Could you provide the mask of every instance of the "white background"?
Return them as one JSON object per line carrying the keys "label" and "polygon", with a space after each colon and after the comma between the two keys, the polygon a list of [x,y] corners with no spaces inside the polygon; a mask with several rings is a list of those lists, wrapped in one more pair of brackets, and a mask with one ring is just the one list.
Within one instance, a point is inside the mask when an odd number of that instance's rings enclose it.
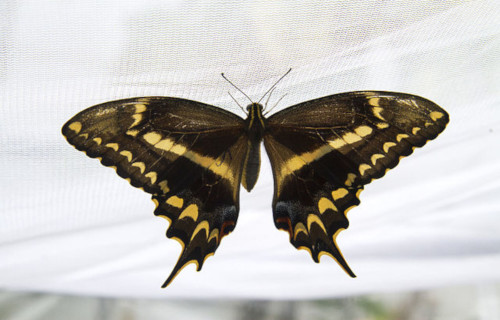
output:
{"label": "white background", "polygon": [[[500,4],[496,1],[378,1],[300,2],[278,1],[25,1],[0,1],[0,288],[7,289],[119,297],[288,299],[323,298],[377,292],[430,288],[451,285],[496,282],[500,279],[500,42]],[[349,212],[350,228],[339,235],[338,244],[357,278],[352,280],[328,256],[316,265],[305,251],[298,251],[288,243],[288,234],[276,230],[271,216],[272,176],[267,158],[264,154],[260,178],[252,194],[241,191],[241,210],[236,230],[222,242],[214,257],[209,258],[199,274],[192,264],[183,270],[168,289],[159,289],[177,259],[181,249],[176,241],[165,238],[166,222],[153,215],[154,206],[148,194],[134,188],[108,168],[70,147],[59,131],[71,116],[94,104],[127,97],[157,95],[181,97],[213,104],[244,116],[226,92],[231,91],[244,106],[249,102],[220,77],[221,71],[256,101],[290,67],[294,68],[273,93],[274,102],[286,94],[276,110],[300,102],[344,91],[367,90],[399,91],[423,96],[441,105],[450,115],[450,125],[436,140],[418,150],[380,180],[372,182],[361,195],[362,204]]]}

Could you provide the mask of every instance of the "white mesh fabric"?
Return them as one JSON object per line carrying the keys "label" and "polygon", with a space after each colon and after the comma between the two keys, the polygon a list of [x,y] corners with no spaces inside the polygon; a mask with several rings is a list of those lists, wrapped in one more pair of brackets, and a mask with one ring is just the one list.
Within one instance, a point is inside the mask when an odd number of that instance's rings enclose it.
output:
{"label": "white mesh fabric", "polygon": [[[500,274],[500,215],[500,176],[499,21],[500,7],[498,1],[441,2],[437,4],[404,1],[368,2],[208,1],[158,1],[56,2],[27,0],[0,2],[0,274],[1,288],[112,296],[217,298],[321,298],[369,292],[435,287],[449,284],[498,281]],[[305,251],[297,251],[288,243],[288,235],[275,229],[271,210],[272,178],[268,159],[264,155],[260,178],[251,195],[242,190],[240,216],[234,233],[224,239],[215,256],[208,259],[201,273],[194,272],[194,265],[185,268],[166,291],[159,289],[180,254],[180,245],[165,237],[166,222],[153,216],[154,205],[148,194],[133,188],[109,169],[72,148],[61,135],[60,128],[72,115],[94,104],[127,97],[157,95],[181,97],[213,104],[243,115],[226,91],[236,92],[219,75],[222,71],[256,101],[291,66],[294,71],[280,83],[271,100],[271,105],[286,93],[276,110],[304,101],[344,91],[369,90],[399,91],[420,95],[437,103],[449,112],[451,121],[444,133],[379,180],[372,182],[361,195],[361,205],[349,212],[350,228],[339,235],[338,244],[358,278],[352,280],[328,257],[317,266]],[[249,101],[235,93],[242,105]]]}

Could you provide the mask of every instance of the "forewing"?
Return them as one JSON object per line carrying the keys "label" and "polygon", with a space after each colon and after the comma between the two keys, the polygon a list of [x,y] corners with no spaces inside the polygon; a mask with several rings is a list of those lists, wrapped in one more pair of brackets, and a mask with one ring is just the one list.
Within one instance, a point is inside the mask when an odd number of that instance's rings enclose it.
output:
{"label": "forewing", "polygon": [[168,285],[182,268],[190,262],[196,263],[199,271],[205,259],[216,251],[222,237],[232,231],[236,223],[239,210],[239,188],[243,163],[247,146],[247,139],[243,132],[243,119],[224,110],[194,101],[164,97],[146,97],[114,101],[94,106],[79,113],[64,125],[62,131],[68,142],[91,157],[100,159],[103,165],[114,167],[119,175],[127,180],[134,186],[142,189],[151,194],[156,205],[155,214],[170,220],[167,237],[177,239],[183,247],[179,260],[164,285]]}
{"label": "forewing", "polygon": [[349,275],[354,276],[334,241],[339,232],[348,227],[347,211],[360,203],[359,195],[364,185],[384,175],[387,170],[396,166],[401,157],[410,155],[415,147],[420,147],[443,131],[449,120],[447,113],[433,102],[414,95],[390,92],[349,92],[313,100],[296,105],[279,112],[269,118],[264,143],[272,165],[275,185],[273,210],[276,227],[289,232],[291,242],[296,248],[309,250],[314,261],[318,262],[321,255],[325,254],[334,258]]}

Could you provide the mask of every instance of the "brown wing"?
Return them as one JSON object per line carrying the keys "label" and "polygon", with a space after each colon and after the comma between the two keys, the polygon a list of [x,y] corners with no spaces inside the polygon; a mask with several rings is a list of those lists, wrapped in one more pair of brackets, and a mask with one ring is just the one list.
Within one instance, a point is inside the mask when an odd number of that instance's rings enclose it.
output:
{"label": "brown wing", "polygon": [[195,101],[164,97],[145,97],[113,101],[89,108],[76,115],[64,125],[62,131],[68,142],[91,157],[100,159],[103,165],[115,167],[118,174],[129,181],[133,186],[141,188],[151,194],[156,206],[155,214],[163,217],[171,222],[166,236],[178,240],[183,248],[179,259],[171,274],[163,286],[168,285],[182,268],[190,262],[196,263],[199,271],[205,259],[214,253],[222,237],[234,229],[239,211],[239,188],[243,163],[248,142],[244,132],[243,119],[227,111]]}
{"label": "brown wing", "polygon": [[443,131],[449,119],[446,112],[431,101],[413,95],[389,92],[348,92],[302,103],[279,112],[269,118],[264,143],[272,165],[275,187],[273,206],[274,219],[276,226],[289,232],[291,242],[296,248],[309,250],[314,261],[319,262],[320,256],[325,254],[334,258],[349,275],[354,276],[335,243],[337,234],[348,227],[347,211],[360,203],[358,197],[364,185],[384,175],[387,170],[396,166],[401,157],[410,155],[415,147],[420,147]]}

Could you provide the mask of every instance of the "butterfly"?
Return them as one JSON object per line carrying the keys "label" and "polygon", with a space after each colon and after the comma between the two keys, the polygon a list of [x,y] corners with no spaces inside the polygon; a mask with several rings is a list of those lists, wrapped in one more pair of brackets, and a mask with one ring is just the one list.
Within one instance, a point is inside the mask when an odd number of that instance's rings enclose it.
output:
{"label": "butterfly", "polygon": [[223,109],[196,101],[172,97],[139,97],[108,102],[93,106],[78,113],[63,126],[62,131],[68,142],[91,157],[100,159],[103,165],[115,168],[118,175],[150,194],[156,206],[154,214],[170,221],[166,236],[178,241],[183,246],[179,259],[162,287],[167,287],[186,264],[195,263],[199,272],[207,258],[215,253],[223,237],[234,230],[238,217],[240,184],[250,193],[258,178],[260,166],[260,145],[262,140],[271,163],[274,181],[274,193],[272,205],[275,226],[288,232],[291,244],[297,248],[307,250],[316,263],[323,254],[332,257],[350,276],[355,277],[336,244],[336,236],[349,225],[346,213],[360,203],[359,196],[365,185],[385,174],[387,170],[396,166],[402,157],[407,156],[443,131],[449,120],[447,112],[431,101],[412,94],[378,91],[358,91],[331,95],[297,104],[265,118],[262,104],[253,102],[247,106],[245,119]]}

